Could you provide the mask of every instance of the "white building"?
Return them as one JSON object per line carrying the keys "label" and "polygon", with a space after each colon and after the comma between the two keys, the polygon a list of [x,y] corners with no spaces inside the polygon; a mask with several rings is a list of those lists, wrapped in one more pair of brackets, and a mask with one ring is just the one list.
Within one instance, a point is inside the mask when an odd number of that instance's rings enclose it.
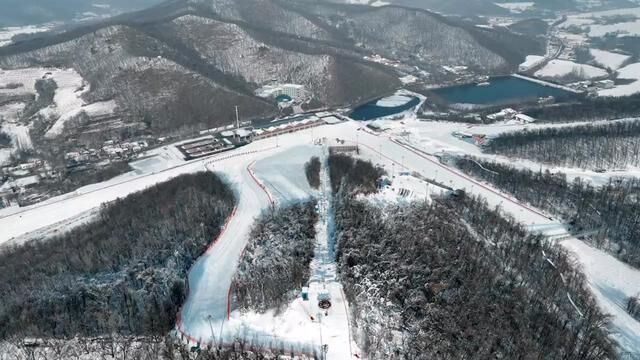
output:
{"label": "white building", "polygon": [[266,85],[256,91],[256,95],[262,97],[270,97],[274,98],[279,96],[284,95],[288,96],[294,100],[304,98],[306,94],[305,86],[297,84],[274,84],[272,85]]}

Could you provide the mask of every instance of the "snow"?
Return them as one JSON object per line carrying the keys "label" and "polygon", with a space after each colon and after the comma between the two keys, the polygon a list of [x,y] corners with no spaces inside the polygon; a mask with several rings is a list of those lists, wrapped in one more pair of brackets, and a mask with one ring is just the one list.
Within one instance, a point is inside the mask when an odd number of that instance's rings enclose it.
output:
{"label": "snow", "polygon": [[392,172],[388,174],[391,178],[392,184],[385,186],[376,193],[367,195],[362,197],[376,204],[382,205],[389,204],[407,204],[414,201],[430,201],[432,195],[442,194],[444,189],[433,185],[424,180],[417,177],[407,172],[397,173],[392,168]]}
{"label": "snow", "polygon": [[[81,98],[82,94],[90,89],[85,83],[80,75],[73,69],[60,70],[52,71],[50,76],[46,76],[54,80],[57,86],[52,104],[38,112],[46,118],[54,117],[58,119],[63,118],[68,119],[72,113],[84,105],[84,102]],[[63,126],[59,126],[61,131]]]}
{"label": "snow", "polygon": [[[63,133],[65,123],[69,120],[83,113],[91,117],[108,115],[113,113],[117,105],[114,100],[93,103],[85,106],[81,98],[79,102],[70,99],[68,103],[70,105],[69,110],[62,114],[54,124],[47,132],[44,136],[51,138],[59,135]],[[64,101],[60,100],[63,104]],[[76,106],[80,105],[80,107]]]}
{"label": "snow", "polygon": [[584,79],[592,79],[596,78],[607,77],[608,75],[607,71],[590,65],[580,64],[567,60],[553,59],[541,69],[535,73],[535,76],[551,78],[557,78],[571,75],[573,74]]}
{"label": "snow", "polygon": [[594,61],[599,65],[605,68],[616,70],[620,68],[626,61],[630,59],[630,56],[616,53],[608,51],[596,49],[590,49],[590,54],[594,57]]}
{"label": "snow", "polygon": [[640,92],[640,63],[635,63],[626,66],[618,70],[618,78],[623,79],[632,79],[636,80],[628,84],[622,85],[617,85],[611,89],[604,89],[599,91],[598,94],[601,96],[626,96],[634,94]]}
{"label": "snow", "polygon": [[416,76],[412,75],[406,75],[399,78],[399,80],[404,84],[410,84],[415,83],[418,79]]}
{"label": "snow", "polygon": [[[322,325],[306,316],[316,310],[296,299],[283,314],[242,314],[235,312],[226,320],[227,295],[232,276],[253,221],[270,203],[270,196],[281,202],[308,194],[299,165],[303,160],[320,151],[312,143],[320,138],[326,144],[342,138],[347,144],[360,144],[360,156],[384,167],[392,176],[404,172],[416,173],[416,178],[434,179],[445,185],[485,197],[490,207],[498,206],[533,231],[556,237],[568,237],[566,225],[543,212],[519,201],[491,186],[471,178],[439,162],[435,154],[442,150],[479,155],[479,149],[474,145],[459,140],[450,135],[454,131],[489,134],[548,125],[541,124],[521,125],[499,124],[472,126],[466,124],[439,122],[418,122],[407,118],[404,125],[387,133],[377,134],[360,130],[363,124],[351,121],[335,125],[327,125],[271,139],[260,140],[238,149],[174,166],[168,149],[155,154],[166,163],[167,169],[157,170],[162,165],[155,164],[120,177],[24,208],[0,210],[0,243],[23,241],[23,235],[88,214],[101,204],[179,175],[206,169],[221,173],[230,181],[237,193],[239,201],[236,214],[225,227],[226,231],[210,250],[198,260],[190,274],[190,294],[182,313],[182,324],[195,339],[211,340],[211,328],[206,316],[212,315],[215,333],[228,340],[246,330],[250,334],[282,341],[289,345],[299,345],[299,349],[318,347],[320,326],[329,341],[335,341],[328,349],[344,349],[331,354],[328,359],[345,359],[343,351],[351,344],[344,332],[350,330],[344,325],[348,312],[340,310],[341,293],[335,284],[327,287],[335,300],[332,314],[322,319]],[[558,240],[574,255],[586,274],[592,292],[602,310],[613,316],[611,326],[613,340],[620,342],[621,350],[636,351],[640,348],[640,325],[623,311],[623,298],[640,290],[640,271],[631,268],[600,250],[591,248],[576,239]],[[410,187],[419,196],[420,183],[408,178],[397,183]],[[291,158],[293,165],[276,163]],[[281,170],[269,171],[268,166],[280,166]],[[289,172],[283,176],[278,171]]]}
{"label": "snow", "polygon": [[37,175],[34,175],[30,176],[19,178],[13,181],[10,181],[6,182],[0,186],[0,192],[9,190],[10,189],[15,186],[20,187],[26,187],[31,185],[36,184],[40,181],[39,177]]}
{"label": "snow", "polygon": [[615,24],[591,24],[589,27],[589,31],[588,35],[591,37],[602,37],[608,35],[615,34],[618,36],[640,36],[640,20],[636,20],[631,22],[623,22]]}
{"label": "snow", "polygon": [[305,145],[290,148],[285,151],[258,161],[253,167],[254,173],[265,185],[278,203],[284,204],[297,201],[310,197],[314,193],[308,183],[304,170],[305,163],[309,161],[312,156],[322,157],[322,150],[321,146]]}
{"label": "snow", "polygon": [[[60,135],[64,129],[64,123],[83,112],[90,116],[108,115],[116,109],[116,103],[112,100],[87,104],[81,97],[90,90],[90,86],[75,69],[41,68],[26,68],[14,70],[0,70],[0,95],[4,94],[11,95],[37,94],[35,87],[36,81],[40,79],[52,79],[57,85],[52,104],[42,109],[38,113],[47,119],[51,119],[55,121],[53,125],[44,136],[51,138]],[[8,84],[20,84],[15,88],[7,88]],[[0,108],[1,116],[3,108]]]}
{"label": "snow", "polygon": [[626,302],[630,296],[636,296],[640,291],[640,271],[620,262],[612,256],[590,246],[575,238],[563,241],[561,245],[568,249],[576,258],[587,279],[590,288],[602,310],[614,317],[612,323],[613,337],[618,343],[620,347],[637,355],[640,348],[640,323],[629,315],[626,311]]}
{"label": "snow", "polygon": [[[568,234],[564,224],[541,211],[519,202],[510,196],[487,184],[472,179],[457,171],[439,163],[436,157],[427,154],[436,152],[443,147],[451,147],[452,141],[444,139],[442,135],[447,133],[455,125],[446,123],[429,123],[429,128],[436,139],[425,140],[421,142],[424,153],[417,151],[409,151],[401,145],[393,142],[386,136],[374,136],[361,132],[358,139],[359,143],[363,144],[362,155],[376,162],[382,162],[389,173],[393,163],[396,169],[402,168],[407,170],[416,171],[428,177],[435,177],[438,181],[455,188],[465,189],[467,192],[481,195],[486,198],[490,207],[499,206],[505,212],[524,224],[532,231],[541,232],[548,236],[562,237]],[[630,318],[623,310],[621,300],[628,294],[634,294],[638,292],[640,281],[640,270],[633,269],[602,251],[591,248],[579,240],[570,238],[562,242],[582,265],[589,281],[593,293],[599,305],[604,312],[612,315],[611,330],[613,339],[619,342],[623,351],[637,352],[640,347],[640,323]],[[458,150],[468,149],[467,145],[476,148],[472,144],[454,144]],[[496,132],[502,131],[506,126],[498,124]],[[492,126],[484,126],[485,129]],[[378,151],[382,151],[382,157]]]}
{"label": "snow", "polygon": [[11,149],[1,148],[0,151],[0,166],[4,165],[8,163],[9,163],[10,158],[12,153]]}
{"label": "snow", "polygon": [[[35,85],[36,80],[43,78],[47,72],[51,71],[54,69],[42,68],[23,68],[25,69],[5,70],[0,69],[0,95],[36,94]],[[22,85],[14,89],[5,88],[10,84],[19,84]]]}
{"label": "snow", "polygon": [[506,2],[502,3],[493,3],[496,5],[505,9],[508,9],[510,12],[518,14],[531,9],[535,6],[535,2]]}
{"label": "snow", "polygon": [[[567,20],[560,25],[561,28],[568,28],[574,26],[580,27],[590,37],[601,37],[610,34],[616,34],[619,36],[636,36],[640,35],[640,13],[640,7],[635,8],[631,8],[592,12],[583,13],[569,16]],[[604,21],[616,16],[631,17],[637,18],[630,21],[622,21],[617,23],[609,24]]]}
{"label": "snow", "polygon": [[43,25],[31,25],[19,27],[12,27],[0,28],[0,47],[8,45],[13,43],[12,38],[17,35],[22,34],[31,34],[48,31],[53,28],[53,24],[45,24]]}
{"label": "snow", "polygon": [[534,55],[527,55],[525,61],[518,66],[521,68],[529,68],[541,62],[541,61],[546,58],[544,56]]}
{"label": "snow", "polygon": [[28,150],[33,148],[33,145],[30,136],[28,127],[23,125],[18,125],[14,123],[6,123],[2,125],[2,131],[8,134],[12,139],[14,150]]}
{"label": "snow", "polygon": [[[218,329],[217,323],[210,327],[208,339],[229,341],[228,334],[239,333],[266,345],[279,344],[286,349],[291,348],[303,352],[321,352],[321,345],[327,345],[326,359],[342,359],[359,358],[358,346],[351,340],[348,307],[342,288],[336,277],[336,266],[329,253],[327,232],[329,224],[328,212],[330,191],[326,169],[322,169],[322,186],[320,191],[309,190],[303,197],[307,197],[313,194],[318,197],[318,206],[319,220],[316,226],[316,239],[315,254],[311,264],[311,277],[308,288],[309,300],[305,301],[298,297],[289,304],[285,310],[277,314],[273,310],[262,313],[234,311],[226,323],[221,323],[220,331],[211,333],[211,329]],[[327,152],[326,147],[306,147],[297,147],[264,160],[263,168],[272,164],[277,160],[289,159],[287,155],[293,155],[301,159],[313,155],[317,155],[321,150],[325,157]],[[329,294],[332,304],[331,308],[325,311],[317,306],[320,294]],[[289,173],[292,178],[306,181],[303,169],[298,166],[295,172]],[[275,173],[271,172],[258,180],[267,184],[274,184],[276,180],[269,177]],[[276,190],[275,186],[270,188],[271,191]],[[293,163],[303,164],[300,160]],[[282,175],[275,175],[278,179]],[[279,191],[288,191],[283,188]],[[185,325],[189,330],[193,329]]]}
{"label": "snow", "polygon": [[0,106],[0,120],[4,119],[5,121],[10,122],[16,122],[18,119],[21,112],[25,109],[26,104],[21,102],[15,102]]}
{"label": "snow", "polygon": [[380,99],[376,102],[376,105],[382,107],[396,107],[404,105],[413,99],[410,96],[398,94],[396,94],[391,96]]}

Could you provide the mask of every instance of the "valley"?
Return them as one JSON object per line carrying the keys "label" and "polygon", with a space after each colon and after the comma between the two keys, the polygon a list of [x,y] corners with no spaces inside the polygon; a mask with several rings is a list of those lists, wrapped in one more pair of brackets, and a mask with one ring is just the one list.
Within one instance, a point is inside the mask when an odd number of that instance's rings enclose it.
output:
{"label": "valley", "polygon": [[172,0],[165,3],[102,8],[109,14],[58,27],[43,21],[0,25],[0,121],[0,250],[3,293],[0,297],[0,359],[61,358],[117,358],[182,359],[271,358],[322,359],[499,358],[640,359],[638,202],[640,169],[637,22],[638,7],[626,8],[614,1],[573,1],[563,4],[473,1],[468,4],[395,0],[373,2],[281,0]]}

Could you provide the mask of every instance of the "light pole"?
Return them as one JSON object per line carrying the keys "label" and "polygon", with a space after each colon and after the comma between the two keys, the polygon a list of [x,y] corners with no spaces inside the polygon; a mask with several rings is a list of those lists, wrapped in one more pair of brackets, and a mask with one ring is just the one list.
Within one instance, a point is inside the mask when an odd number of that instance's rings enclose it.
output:
{"label": "light pole", "polygon": [[321,352],[321,359],[324,360],[325,358],[325,354],[323,342],[322,333],[322,314],[323,313],[319,312],[317,314],[319,325],[320,340]]}
{"label": "light pole", "polygon": [[207,317],[208,322],[210,327],[211,335],[212,340],[214,345],[217,347],[217,343],[213,329],[211,321],[212,319],[212,315],[209,314]]}

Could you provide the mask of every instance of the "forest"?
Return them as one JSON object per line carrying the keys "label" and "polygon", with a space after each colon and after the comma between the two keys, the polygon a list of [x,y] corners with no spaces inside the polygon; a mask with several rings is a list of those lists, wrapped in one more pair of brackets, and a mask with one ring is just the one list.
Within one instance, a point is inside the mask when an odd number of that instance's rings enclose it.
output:
{"label": "forest", "polygon": [[512,359],[524,357],[534,359],[615,359],[614,347],[605,330],[609,319],[600,312],[586,287],[583,275],[573,267],[571,260],[562,248],[550,245],[541,235],[531,235],[513,219],[487,207],[485,200],[464,196],[457,198],[437,198],[430,202],[418,202],[408,205],[388,205],[385,209],[357,198],[365,183],[370,191],[381,171],[368,162],[361,161],[362,174],[369,174],[367,178],[352,175],[357,160],[342,155],[329,158],[330,176],[334,185],[335,237],[338,271],[350,304],[356,339],[366,357],[373,359]]}
{"label": "forest", "polygon": [[336,233],[338,244],[338,268],[357,328],[355,336],[367,358],[380,359],[615,359],[614,347],[607,335],[607,317],[601,314],[587,290],[583,275],[575,269],[563,249],[548,244],[541,236],[528,234],[522,226],[490,209],[482,200],[466,197],[455,200],[444,199],[382,209],[348,194],[336,199]]}
{"label": "forest", "polygon": [[[237,340],[232,346],[222,349],[202,349],[194,351],[190,348],[177,343],[171,335],[158,336],[124,336],[117,335],[89,338],[75,338],[67,340],[35,340],[28,342],[13,338],[8,341],[0,341],[0,359],[23,360],[43,359],[52,360],[79,360],[83,359],[120,360],[262,360],[289,359],[293,357],[290,349],[272,344],[257,344],[241,340]],[[296,359],[303,360],[320,358],[312,354],[305,356],[297,355]],[[39,346],[32,346],[35,342]]]}
{"label": "forest", "polygon": [[18,336],[57,338],[85,337],[116,333],[123,336],[144,335],[164,335],[173,328],[178,308],[182,305],[187,291],[187,272],[196,259],[216,236],[235,205],[235,198],[229,187],[216,175],[203,172],[181,176],[104,205],[94,221],[53,238],[3,249],[0,256],[0,339]]}
{"label": "forest", "polygon": [[467,174],[486,181],[511,194],[519,200],[544,210],[561,218],[572,226],[573,232],[592,232],[587,237],[593,244],[608,251],[621,260],[635,267],[640,267],[640,202],[640,180],[635,178],[611,179],[609,183],[600,187],[595,187],[579,178],[569,183],[564,173],[536,172],[526,169],[517,169],[509,165],[484,161],[479,159],[469,159],[461,158],[456,165]]}
{"label": "forest", "polygon": [[341,154],[331,154],[328,159],[330,179],[332,190],[335,193],[342,189],[344,192],[358,192],[366,194],[376,192],[378,188],[378,181],[385,173],[384,169],[378,167],[374,167],[371,162],[353,158],[347,155]]}
{"label": "forest", "polygon": [[309,265],[314,255],[315,235],[315,225],[318,215],[315,208],[316,201],[307,202],[267,211],[254,225],[250,234],[250,239],[240,261],[233,283],[234,295],[237,306],[243,310],[252,310],[262,312],[274,308],[278,310],[286,307],[291,298],[295,296],[294,292],[307,284],[310,276],[310,269]]}
{"label": "forest", "polygon": [[636,117],[640,115],[640,94],[630,95],[632,96],[618,97],[596,97],[583,99],[579,102],[532,108],[525,111],[528,116],[547,122],[565,122],[595,120],[613,119],[629,117]]}
{"label": "forest", "polygon": [[309,184],[312,188],[317,189],[320,187],[320,178],[321,162],[319,158],[314,156],[305,164],[305,174]]}
{"label": "forest", "polygon": [[640,121],[616,121],[603,124],[594,124],[554,128],[542,128],[503,133],[492,139],[483,148],[483,152],[530,160],[559,166],[598,169],[616,169],[640,165]]}
{"label": "forest", "polygon": [[1,126],[0,128],[0,149],[3,148],[10,148],[12,144],[12,140],[10,136],[5,132],[1,131]]}

